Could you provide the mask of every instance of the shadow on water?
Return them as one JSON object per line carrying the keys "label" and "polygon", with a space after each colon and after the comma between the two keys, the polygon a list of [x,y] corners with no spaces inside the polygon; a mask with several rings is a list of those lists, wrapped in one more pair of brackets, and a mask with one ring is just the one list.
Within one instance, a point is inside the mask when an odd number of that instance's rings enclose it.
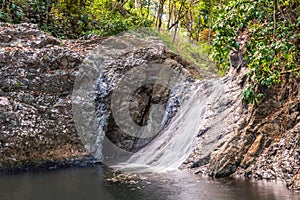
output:
{"label": "shadow on water", "polygon": [[160,174],[145,175],[146,181],[141,181],[137,184],[121,183],[108,183],[105,178],[106,171],[99,167],[89,167],[85,168],[65,169],[62,170],[51,171],[40,173],[31,173],[8,175],[4,175],[0,176],[0,199],[5,200],[99,200],[170,200],[229,200],[300,200],[300,195],[294,193],[285,189],[284,185],[279,183],[259,181],[248,181],[228,179],[223,179],[215,180],[199,177],[186,172],[177,171]]}

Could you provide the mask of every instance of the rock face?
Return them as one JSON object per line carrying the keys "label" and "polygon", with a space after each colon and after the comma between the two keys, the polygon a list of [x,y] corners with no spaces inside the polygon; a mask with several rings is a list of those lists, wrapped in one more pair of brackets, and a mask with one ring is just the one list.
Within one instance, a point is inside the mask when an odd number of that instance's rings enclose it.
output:
{"label": "rock face", "polygon": [[37,26],[30,24],[11,25],[2,23],[0,26],[0,131],[0,171],[10,171],[16,169],[33,168],[37,167],[46,168],[70,164],[87,160],[89,155],[78,138],[72,121],[71,102],[71,97],[76,71],[84,58],[84,54],[80,52],[63,45],[63,42],[37,29]]}
{"label": "rock face", "polygon": [[[140,137],[136,135],[137,131],[143,134],[142,127],[147,126],[149,120],[161,118],[158,116],[152,116],[151,109],[157,105],[165,108],[169,99],[172,88],[176,82],[180,82],[180,76],[185,77],[186,81],[191,81],[202,76],[196,66],[182,59],[176,54],[168,50],[164,44],[158,39],[154,37],[146,37],[131,33],[118,36],[111,37],[103,41],[101,44],[86,61],[85,69],[82,73],[87,75],[91,72],[101,74],[100,78],[94,77],[93,79],[96,84],[96,88],[95,103],[97,119],[92,118],[91,112],[80,112],[82,110],[91,110],[87,107],[94,102],[89,102],[89,95],[82,91],[83,85],[89,84],[88,80],[85,84],[85,75],[83,75],[77,80],[75,85],[76,95],[75,107],[79,107],[80,117],[77,121],[82,124],[81,127],[88,127],[81,130],[83,140],[87,148],[98,158],[107,158],[112,148],[102,148],[103,140],[107,139],[120,149],[130,152],[135,152],[151,141],[156,135],[144,137]],[[95,120],[99,121],[100,127],[85,126],[91,124]],[[120,129],[120,123],[129,124],[124,131],[124,126]],[[120,94],[112,101],[113,96],[116,92]],[[166,87],[163,83],[170,84],[172,87]],[[161,121],[156,123],[150,123],[161,125]],[[127,117],[122,116],[128,112]],[[155,76],[159,73],[159,79]]]}
{"label": "rock face", "polygon": [[[238,69],[239,73],[238,74],[236,69],[232,68],[230,72],[224,77],[214,81],[212,86],[222,88],[213,101],[207,106],[206,110],[208,110],[204,118],[198,123],[203,125],[201,125],[196,139],[197,141],[195,145],[193,153],[189,157],[182,165],[183,168],[190,167],[188,168],[196,169],[195,173],[202,173],[207,174],[209,169],[207,169],[214,151],[218,150],[223,144],[227,142],[231,133],[239,127],[239,123],[248,112],[242,104],[242,89],[245,84],[247,68]],[[206,90],[202,92],[205,94]]]}
{"label": "rock face", "polygon": [[[228,115],[223,118],[222,125],[217,131],[213,129],[215,125],[208,125],[200,134],[198,145],[194,152],[186,162],[189,167],[196,169],[195,173],[203,173],[218,178],[232,176],[272,180],[281,180],[286,182],[288,188],[299,190],[299,174],[300,162],[299,158],[300,144],[300,133],[299,135],[300,117],[299,103],[300,101],[300,81],[299,77],[295,77],[296,82],[290,82],[285,84],[279,88],[263,88],[265,95],[256,108],[242,104],[241,98],[242,98],[241,92],[245,85],[246,75],[247,70],[243,66],[241,70],[232,68],[228,76],[234,73],[234,80],[226,85],[235,84],[240,86],[240,95],[234,101],[230,108],[226,108]],[[222,133],[226,134],[219,138],[214,138]],[[229,94],[234,94],[234,91],[228,90]],[[209,140],[210,136],[216,140]]]}
{"label": "rock face", "polygon": [[[87,54],[103,41],[95,36],[78,40],[72,40],[62,41],[47,34],[37,29],[37,26],[30,24],[13,25],[1,23],[0,28],[0,172],[37,167],[48,168],[64,165],[83,163],[93,161],[90,154],[85,148],[77,133],[73,120],[72,107],[72,95],[74,82],[78,74],[78,70]],[[113,88],[112,84],[117,82],[127,70],[145,63],[163,63],[177,70],[182,70],[192,77],[201,77],[200,73],[196,68],[173,53],[168,51],[158,40],[144,41],[142,39],[130,38],[140,45],[135,49],[123,51],[118,48],[114,50],[114,56],[118,55],[118,60],[111,56],[106,58],[105,78],[109,87]],[[150,85],[137,91],[137,99],[131,107],[131,114],[136,123],[145,123],[150,114],[147,109],[151,104],[160,102],[165,105],[169,95],[169,90],[161,90],[160,85]],[[138,143],[132,138],[122,134],[114,122],[107,109],[104,113],[98,112],[98,115],[109,115],[107,126],[105,128],[108,136],[113,142],[130,150],[141,147],[148,141]],[[110,94],[103,96],[104,92],[103,88],[99,88],[99,95],[96,100],[98,106],[109,103]],[[111,38],[103,42],[104,46],[115,39]],[[159,45],[153,45],[152,41]]]}
{"label": "rock face", "polygon": [[249,108],[249,112],[243,116],[239,126],[235,132],[231,133],[227,142],[222,145],[219,150],[213,152],[209,167],[210,174],[216,177],[222,177],[230,175],[250,177],[261,179],[275,180],[277,179],[286,181],[288,187],[294,189],[299,189],[299,172],[300,164],[299,160],[300,142],[299,137],[300,113],[298,109],[298,105],[300,100],[300,82],[299,78],[296,82],[287,84],[279,88],[267,90],[265,98],[260,103],[257,108]]}
{"label": "rock face", "polygon": [[[200,72],[195,66],[183,60],[177,55],[169,51],[161,41],[155,38],[149,38],[147,39],[134,37],[129,35],[118,38],[118,45],[122,44],[128,45],[122,54],[118,55],[116,59],[115,54],[113,56],[105,55],[105,64],[103,69],[104,73],[104,79],[112,86],[110,90],[114,90],[120,81],[120,78],[124,76],[127,72],[136,67],[141,68],[144,64],[146,79],[156,73],[155,65],[159,68],[164,67],[168,69],[174,69],[178,74],[182,74],[187,78],[192,79],[196,77],[201,77]],[[133,121],[140,126],[145,126],[151,117],[151,108],[158,104],[165,108],[170,97],[171,88],[167,88],[157,83],[152,83],[136,87],[139,83],[140,79],[145,79],[137,75],[132,78],[129,84],[121,89],[123,93],[129,93],[131,88],[136,88],[129,104],[129,114]],[[135,151],[146,145],[155,136],[143,139],[130,136],[122,131],[117,125],[115,121],[115,116],[113,116],[109,109],[108,125],[106,129],[106,134],[110,140],[118,146],[128,151]],[[175,79],[172,75],[165,71],[160,72],[160,78],[168,83]],[[109,91],[109,96],[100,98],[98,103],[102,104],[109,105],[111,101],[111,91]],[[116,38],[112,37],[103,42],[100,48],[105,48],[106,44],[116,40]],[[126,112],[126,107],[121,106],[116,112],[119,113]],[[123,98],[119,100],[118,104],[122,104],[127,100]],[[129,90],[127,92],[123,90]],[[158,117],[152,117],[155,119]]]}

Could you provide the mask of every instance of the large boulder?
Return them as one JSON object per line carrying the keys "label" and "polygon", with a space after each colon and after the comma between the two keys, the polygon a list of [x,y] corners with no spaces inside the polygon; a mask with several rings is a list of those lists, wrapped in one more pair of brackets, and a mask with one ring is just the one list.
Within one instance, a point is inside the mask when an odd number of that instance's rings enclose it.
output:
{"label": "large boulder", "polygon": [[71,95],[76,74],[75,74],[85,56],[83,53],[71,49],[63,45],[63,41],[53,37],[41,31],[34,24],[27,24],[13,25],[2,23],[0,26],[0,86],[0,171],[10,171],[16,169],[33,168],[37,167],[46,168],[62,165],[68,165],[79,162],[88,160],[89,153],[84,149],[82,144],[76,133],[73,122],[71,108]]}
{"label": "large boulder", "polygon": [[[50,168],[58,166],[94,162],[93,155],[85,149],[86,145],[78,135],[73,118],[72,105],[72,94],[75,81],[82,63],[91,51],[102,42],[101,38],[94,36],[80,40],[67,40],[63,41],[53,37],[39,30],[35,24],[21,24],[15,25],[0,23],[0,30],[0,152],[0,172],[11,171],[15,169]],[[118,60],[108,56],[105,62],[105,76],[108,81],[107,84],[111,84],[113,79],[117,82],[124,74],[120,70],[126,71],[141,64],[150,62],[163,63],[177,70],[182,71],[192,77],[201,77],[200,73],[197,68],[181,58],[176,54],[169,51],[159,40],[155,39],[149,41],[130,36],[132,43],[139,44],[136,48],[123,50],[116,48],[113,55],[118,55]],[[165,105],[170,91],[161,90],[159,85],[141,88],[137,93],[135,106],[131,106],[132,117],[136,123],[144,123],[150,115],[145,108],[152,104],[160,102]],[[132,150],[147,144],[143,142],[138,144],[134,138],[124,135],[116,125],[109,110],[99,110],[98,116],[108,116],[105,130],[108,136],[115,144],[123,147],[127,150]],[[99,89],[96,101],[98,106],[102,103],[109,104],[110,91],[107,96],[101,96],[105,90]],[[110,38],[103,42],[104,46],[117,38]],[[122,35],[118,38],[122,41]],[[112,85],[108,86],[113,89]],[[155,43],[160,45],[153,45]]]}
{"label": "large boulder", "polygon": [[[173,87],[177,82],[184,81],[192,81],[196,78],[201,78],[202,75],[199,69],[191,63],[183,59],[175,53],[169,51],[162,41],[155,37],[145,36],[140,33],[128,33],[118,36],[114,36],[104,40],[101,44],[86,60],[81,73],[76,82],[75,87],[74,104],[76,113],[75,117],[80,133],[82,139],[87,148],[98,158],[104,158],[112,156],[111,159],[116,161],[116,152],[112,150],[111,146],[129,152],[135,152],[149,143],[157,134],[144,137],[135,134],[138,130],[142,134],[143,127],[147,126],[152,119],[157,120],[163,120],[158,116],[153,116],[152,109],[157,105],[166,108]],[[93,88],[97,88],[94,95],[96,102],[90,101],[90,97],[93,91],[82,90],[82,88]],[[102,144],[104,140],[111,143],[109,147],[103,148]],[[121,98],[112,96],[119,91]],[[150,123],[160,125],[162,121],[152,122]],[[96,111],[92,109],[95,103]],[[121,125],[127,123],[127,128]],[[93,74],[100,74],[100,76],[93,76]],[[171,86],[167,88],[164,84]],[[165,114],[161,112],[161,117]],[[94,121],[98,121],[95,126]],[[127,117],[124,115],[128,112]]]}

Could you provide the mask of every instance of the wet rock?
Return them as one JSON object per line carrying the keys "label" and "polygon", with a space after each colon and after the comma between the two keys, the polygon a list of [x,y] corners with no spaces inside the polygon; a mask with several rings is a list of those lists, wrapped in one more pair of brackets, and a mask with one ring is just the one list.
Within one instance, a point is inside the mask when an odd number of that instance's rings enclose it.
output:
{"label": "wet rock", "polygon": [[[231,81],[234,79],[241,79],[238,77],[233,77],[232,73],[227,75],[219,80],[222,88],[218,94],[218,98],[215,98],[211,104],[207,106],[207,116],[198,123],[202,124],[200,127],[197,140],[198,140],[196,147],[188,159],[190,161],[183,163],[197,173],[206,174],[210,174],[217,177],[227,176],[235,171],[237,164],[239,161],[235,159],[228,159],[228,155],[238,152],[238,148],[218,156],[218,159],[222,159],[222,163],[214,164],[215,154],[229,139],[228,137],[232,131],[236,130],[237,126],[237,121],[240,121],[242,115],[245,111],[242,106],[241,98],[242,88],[238,85],[236,81]],[[204,95],[209,92],[204,89],[203,94]],[[207,170],[209,165],[214,167]]]}
{"label": "wet rock", "polygon": [[[97,85],[97,95],[96,100],[97,114],[103,129],[108,139],[118,147],[124,150],[134,152],[141,148],[151,141],[156,136],[151,136],[142,139],[126,133],[117,125],[114,114],[127,112],[127,99],[128,101],[128,108],[133,122],[141,127],[146,125],[149,120],[159,118],[155,116],[151,116],[151,110],[155,105],[166,106],[171,94],[171,88],[167,88],[158,83],[153,83],[145,84],[137,88],[136,85],[139,85],[139,81],[143,80],[146,82],[158,72],[155,66],[162,66],[175,71],[189,79],[193,79],[201,76],[200,71],[197,70],[197,67],[182,59],[177,55],[167,49],[163,42],[154,37],[139,38],[138,36],[130,34],[112,37],[104,40],[98,48],[94,51],[93,56],[89,57],[87,63],[95,63],[90,66],[96,66],[100,69],[94,69],[94,71],[100,70],[102,74]],[[136,73],[134,78],[124,86],[121,91],[131,93],[131,97],[120,99],[120,102],[114,104],[124,105],[119,110],[112,114],[111,107],[111,102],[112,94],[118,87],[121,79],[130,75],[126,74],[133,69],[145,69],[145,73]],[[160,79],[169,82],[174,79],[168,72],[160,72]],[[87,141],[87,143],[93,144],[95,141]],[[135,88],[136,91],[130,92],[131,88]],[[92,146],[89,148],[100,149]],[[97,60],[101,60],[101,62],[97,64]],[[87,117],[90,114],[86,113]]]}
{"label": "wet rock", "polygon": [[[32,168],[44,165],[54,167],[63,165],[64,161],[76,164],[81,161],[86,162],[84,158],[90,158],[91,154],[87,151],[77,133],[74,123],[72,109],[72,94],[75,81],[79,74],[79,68],[90,51],[95,49],[101,43],[104,48],[114,44],[116,38],[103,39],[97,36],[91,36],[77,40],[60,40],[40,31],[36,25],[30,24],[20,24],[14,25],[0,22],[0,161],[0,171],[6,171],[16,169],[25,169],[28,165]],[[130,149],[139,148],[147,144],[150,140],[138,141],[131,137],[122,133],[111,117],[110,110],[106,108],[108,104],[112,90],[128,70],[143,64],[154,63],[168,65],[191,79],[202,76],[197,68],[166,48],[158,39],[145,40],[130,36],[122,40],[130,39],[133,48],[125,51],[120,44],[113,46],[113,51],[107,52],[105,72],[99,83],[99,88],[96,101],[98,116],[109,116],[106,130],[110,139],[118,145]],[[153,84],[139,89],[136,94],[135,99],[130,106],[132,117],[136,123],[143,124],[149,119],[149,106],[156,104],[166,105],[171,91],[158,85]]]}
{"label": "wet rock", "polygon": [[[299,102],[300,98],[300,80],[298,76],[295,81],[279,88],[268,88],[264,97],[256,108],[250,105],[244,106],[241,101],[242,95],[238,96],[229,103],[231,101],[225,102],[221,105],[226,109],[220,109],[221,112],[227,109],[226,105],[229,104],[234,111],[226,115],[219,123],[223,124],[222,128],[212,131],[212,127],[207,124],[200,131],[197,138],[198,142],[193,153],[184,164],[183,166],[192,167],[194,172],[212,176],[217,178],[231,176],[286,181],[288,188],[299,190],[299,174],[300,132]],[[235,89],[242,91],[245,87],[247,68],[240,65],[239,69],[232,67],[227,74],[232,82],[226,82],[224,86],[235,83],[240,87]],[[209,144],[215,148],[207,150],[205,140],[206,135],[223,135],[223,138],[215,139]],[[236,90],[228,90],[228,94],[235,94]],[[210,154],[208,161],[205,159]],[[233,126],[227,126],[228,123]]]}

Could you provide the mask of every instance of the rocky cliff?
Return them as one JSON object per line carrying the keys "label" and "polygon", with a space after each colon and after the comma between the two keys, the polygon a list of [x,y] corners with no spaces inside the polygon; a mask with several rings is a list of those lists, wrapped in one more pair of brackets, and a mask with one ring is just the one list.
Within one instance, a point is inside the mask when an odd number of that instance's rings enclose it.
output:
{"label": "rocky cliff", "polygon": [[[79,40],[59,40],[39,30],[35,24],[23,24],[15,25],[0,23],[0,30],[0,154],[0,172],[7,172],[16,170],[48,168],[53,168],[62,166],[92,163],[96,161],[83,144],[77,133],[73,118],[72,107],[72,97],[73,87],[83,61],[99,45],[104,48],[118,38],[110,38],[103,42],[101,38],[94,36],[83,38]],[[98,95],[95,100],[97,106],[109,104],[113,83],[118,82],[125,72],[139,65],[150,63],[164,64],[176,70],[185,72],[191,77],[202,77],[197,68],[170,51],[158,40],[146,40],[128,36],[131,41],[132,49],[123,50],[116,48],[127,39],[119,37],[120,44],[118,44],[111,54],[106,54],[105,65],[102,69],[105,73],[103,78],[111,89],[106,94],[104,88],[99,88]],[[150,85],[137,91],[137,100],[131,108],[131,113],[135,122],[140,124],[145,123],[149,117],[148,107],[159,102],[164,106],[169,98],[170,91],[163,89],[158,85]],[[121,130],[117,127],[108,109],[102,112],[98,111],[98,115],[107,115],[105,130],[109,139],[115,144],[127,150],[131,151],[144,145],[150,141],[138,142],[134,138],[123,134]]]}
{"label": "rocky cliff", "polygon": [[248,107],[246,112],[242,115],[237,127],[230,133],[226,142],[221,144],[219,148],[212,152],[210,161],[208,168],[210,175],[217,177],[222,177],[231,175],[236,176],[249,177],[258,179],[277,180],[281,180],[285,181],[288,187],[292,189],[300,190],[300,181],[299,174],[300,162],[299,158],[300,148],[300,88],[300,80],[298,76],[295,82],[289,82],[279,87],[273,89],[269,88],[265,88],[265,96],[256,108],[252,107]]}
{"label": "rocky cliff", "polygon": [[[209,124],[201,129],[198,138],[198,142],[193,153],[184,164],[195,170],[195,173],[205,174],[218,178],[230,176],[239,177],[272,180],[280,180],[286,182],[287,188],[298,190],[300,189],[300,162],[299,158],[300,148],[300,77],[293,77],[294,81],[290,81],[287,73],[286,81],[280,86],[272,88],[262,87],[257,89],[265,94],[257,106],[243,104],[242,99],[242,92],[247,86],[247,68],[244,66],[236,68],[232,67],[226,76],[231,77],[231,81],[226,83],[226,86],[231,85],[236,87],[227,88],[227,93],[234,94],[238,91],[239,95],[234,98],[226,98],[232,100],[230,108],[222,106],[227,114],[222,121],[222,126],[217,129],[215,124]],[[214,121],[216,117],[212,117],[207,121]]]}
{"label": "rocky cliff", "polygon": [[80,49],[80,45],[74,45],[71,40],[68,44],[41,31],[35,25],[29,24],[12,25],[1,23],[0,28],[0,128],[0,171],[7,171],[28,169],[37,167],[42,168],[48,168],[86,162],[89,156],[88,152],[84,149],[82,143],[76,135],[75,127],[72,121],[71,104],[71,97],[73,85],[76,75],[75,73],[85,56],[86,52]]}

